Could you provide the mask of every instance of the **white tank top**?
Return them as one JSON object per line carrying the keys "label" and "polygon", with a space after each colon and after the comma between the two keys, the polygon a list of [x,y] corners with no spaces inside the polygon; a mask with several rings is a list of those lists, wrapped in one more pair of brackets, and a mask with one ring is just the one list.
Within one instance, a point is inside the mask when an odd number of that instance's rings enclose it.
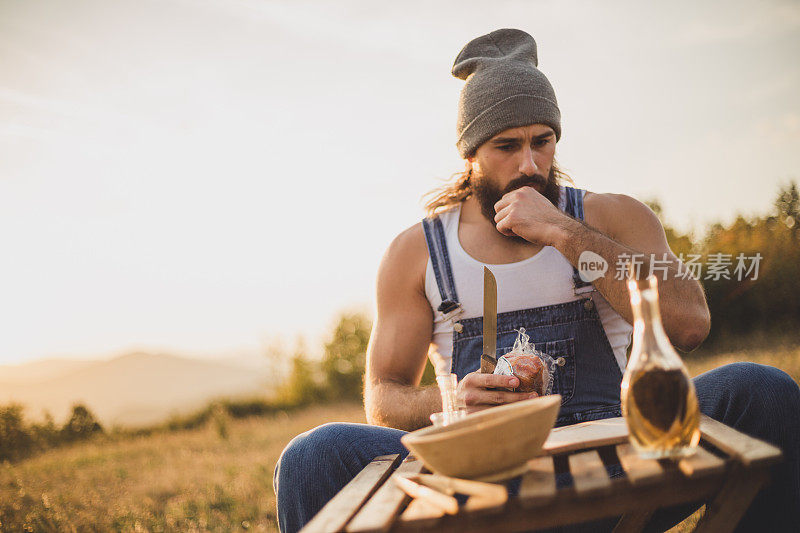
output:
{"label": "white tank top", "polygon": [[[461,209],[460,205],[439,214],[444,230],[457,294],[463,309],[462,319],[483,316],[483,267],[488,266],[492,270],[497,282],[498,313],[513,311],[569,302],[581,298],[573,292],[573,267],[557,249],[551,246],[546,246],[533,256],[520,262],[504,264],[489,264],[480,262],[471,256],[462,248],[458,236],[458,226]],[[438,357],[439,363],[450,367],[453,342],[453,323],[437,310],[442,301],[430,258],[426,266],[425,285],[426,295],[434,313],[434,324],[431,351],[428,356],[436,369]],[[595,305],[620,370],[624,373],[627,360],[627,350],[631,340],[632,326],[614,310],[605,298],[596,290],[589,293]],[[562,186],[559,207],[564,211],[565,195]]]}

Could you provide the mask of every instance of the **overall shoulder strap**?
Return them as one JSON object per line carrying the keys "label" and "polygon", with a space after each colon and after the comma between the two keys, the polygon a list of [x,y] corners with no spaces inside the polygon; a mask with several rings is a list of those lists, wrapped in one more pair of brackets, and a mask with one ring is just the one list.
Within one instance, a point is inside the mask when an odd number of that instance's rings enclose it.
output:
{"label": "overall shoulder strap", "polygon": [[438,309],[444,315],[452,312],[460,307],[457,296],[445,236],[444,228],[439,215],[434,216],[423,219],[422,223],[431,261],[442,302]]}
{"label": "overall shoulder strap", "polygon": [[[583,196],[585,191],[581,189],[565,186],[566,199],[565,212],[574,218],[581,221],[584,221]],[[588,293],[596,290],[592,284],[581,279],[577,268],[573,267],[573,276],[574,292],[576,295]]]}

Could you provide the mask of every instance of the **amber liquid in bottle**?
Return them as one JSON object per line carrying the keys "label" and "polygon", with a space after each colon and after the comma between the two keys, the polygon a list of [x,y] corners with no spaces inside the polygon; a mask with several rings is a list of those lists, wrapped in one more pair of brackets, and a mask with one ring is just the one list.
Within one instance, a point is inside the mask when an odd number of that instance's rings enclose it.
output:
{"label": "amber liquid in bottle", "polygon": [[683,363],[669,341],[663,329],[660,318],[656,278],[652,276],[645,282],[628,281],[634,317],[634,335],[631,357],[623,379],[621,393],[622,411],[628,425],[631,442],[642,456],[650,458],[666,458],[687,456],[694,452],[700,438],[699,423],[700,415],[695,389]]}

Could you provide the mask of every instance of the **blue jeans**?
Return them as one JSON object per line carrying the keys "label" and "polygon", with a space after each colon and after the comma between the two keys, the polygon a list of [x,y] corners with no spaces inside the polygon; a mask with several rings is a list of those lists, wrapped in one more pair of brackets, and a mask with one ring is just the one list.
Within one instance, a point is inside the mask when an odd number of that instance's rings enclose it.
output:
{"label": "blue jeans", "polygon": [[[771,483],[759,493],[736,531],[797,531],[800,526],[800,389],[793,379],[779,369],[752,363],[734,363],[717,368],[694,378],[701,412],[747,434],[775,444],[784,452],[784,462],[774,470]],[[274,474],[274,488],[277,496],[278,518],[281,531],[286,533],[298,531],[343,487],[376,456],[390,454],[408,454],[400,441],[403,431],[370,425],[333,423],[321,426],[300,435],[291,441],[281,455]],[[700,505],[698,504],[661,510],[653,518],[648,529],[665,530],[682,520]],[[596,522],[593,531],[614,527],[613,521]]]}

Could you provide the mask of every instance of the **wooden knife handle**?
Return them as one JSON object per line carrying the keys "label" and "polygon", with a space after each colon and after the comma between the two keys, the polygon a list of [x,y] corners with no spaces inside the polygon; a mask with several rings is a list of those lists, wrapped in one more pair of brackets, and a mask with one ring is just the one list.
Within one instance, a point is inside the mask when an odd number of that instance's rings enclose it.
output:
{"label": "wooden knife handle", "polygon": [[484,354],[481,357],[480,373],[493,373],[497,364],[496,359]]}

